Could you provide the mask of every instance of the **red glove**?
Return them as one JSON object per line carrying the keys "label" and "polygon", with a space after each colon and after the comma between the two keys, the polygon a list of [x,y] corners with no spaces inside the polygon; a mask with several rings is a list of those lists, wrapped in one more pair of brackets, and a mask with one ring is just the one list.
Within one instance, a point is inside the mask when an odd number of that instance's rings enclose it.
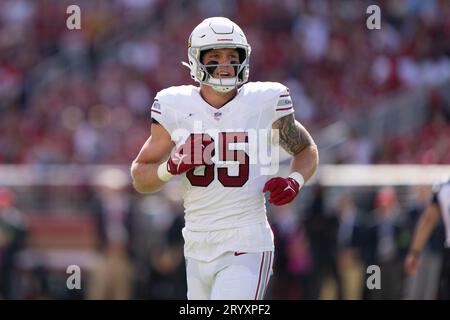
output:
{"label": "red glove", "polygon": [[290,203],[296,197],[299,192],[300,186],[298,182],[294,179],[290,177],[286,178],[279,177],[275,177],[267,181],[264,187],[263,192],[269,191],[270,193],[269,203],[279,206]]}
{"label": "red glove", "polygon": [[211,148],[206,148],[213,141],[210,139],[208,139],[202,135],[200,136],[196,136],[195,138],[189,137],[186,142],[177,149],[170,157],[167,162],[167,171],[174,175],[178,175],[188,171],[198,166],[212,163],[211,162],[212,152],[205,152],[205,148],[211,150]]}

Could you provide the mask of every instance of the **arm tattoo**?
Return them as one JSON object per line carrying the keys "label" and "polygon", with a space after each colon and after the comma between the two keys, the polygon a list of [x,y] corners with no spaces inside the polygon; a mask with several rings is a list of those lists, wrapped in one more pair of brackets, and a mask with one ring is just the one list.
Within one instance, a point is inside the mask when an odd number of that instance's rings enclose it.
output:
{"label": "arm tattoo", "polygon": [[291,114],[281,118],[274,122],[273,129],[279,129],[279,140],[280,144],[289,154],[293,155],[297,154],[307,147],[315,144],[311,136],[308,132],[300,123],[296,122],[293,114]]}

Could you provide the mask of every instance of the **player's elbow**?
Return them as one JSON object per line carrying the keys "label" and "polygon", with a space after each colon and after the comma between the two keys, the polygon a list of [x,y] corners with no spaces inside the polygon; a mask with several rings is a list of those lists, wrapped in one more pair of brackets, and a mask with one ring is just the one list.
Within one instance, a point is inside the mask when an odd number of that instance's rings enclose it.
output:
{"label": "player's elbow", "polygon": [[136,166],[134,162],[131,168],[132,185],[135,190],[140,193],[147,193],[145,188],[144,187],[144,186],[140,180],[138,172],[137,164]]}
{"label": "player's elbow", "polygon": [[133,162],[130,171],[132,179],[132,185],[134,189],[138,192],[143,194],[148,193],[154,192],[153,188],[149,185],[148,181],[146,181],[145,177],[145,173],[142,165],[136,162]]}
{"label": "player's elbow", "polygon": [[143,194],[150,193],[151,191],[150,189],[143,184],[136,180],[134,178],[132,184],[134,189],[139,193]]}
{"label": "player's elbow", "polygon": [[141,181],[138,179],[133,179],[132,186],[133,184],[133,187],[138,193],[145,194],[158,192],[161,188],[163,186],[153,185],[152,184],[142,181]]}

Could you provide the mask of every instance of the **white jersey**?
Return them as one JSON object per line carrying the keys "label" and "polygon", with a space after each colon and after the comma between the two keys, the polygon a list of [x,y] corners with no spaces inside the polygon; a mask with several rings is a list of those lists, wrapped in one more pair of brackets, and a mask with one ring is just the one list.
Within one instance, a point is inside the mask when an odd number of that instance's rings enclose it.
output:
{"label": "white jersey", "polygon": [[432,202],[437,205],[440,209],[444,223],[446,235],[445,247],[450,248],[450,180],[447,182],[435,185],[433,188],[433,193]]}
{"label": "white jersey", "polygon": [[[278,152],[270,148],[272,123],[278,119],[294,112],[288,89],[280,83],[266,82],[251,82],[242,86],[235,97],[218,110],[203,100],[197,87],[189,85],[168,88],[159,92],[152,107],[152,117],[162,125],[171,135],[172,139],[178,146],[184,143],[189,135],[207,133],[214,141],[214,156],[212,165],[200,166],[181,176],[185,212],[186,232],[196,232],[213,231],[262,225],[267,229],[267,221],[264,195],[262,190],[269,174],[276,174],[273,169],[278,163],[269,157],[271,151],[276,157]],[[269,250],[268,246],[263,246],[259,249]]]}

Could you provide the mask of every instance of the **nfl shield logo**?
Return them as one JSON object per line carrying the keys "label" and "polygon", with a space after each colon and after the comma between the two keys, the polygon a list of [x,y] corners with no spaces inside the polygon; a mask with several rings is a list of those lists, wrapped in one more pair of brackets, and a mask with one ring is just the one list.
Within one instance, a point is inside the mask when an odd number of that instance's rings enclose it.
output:
{"label": "nfl shield logo", "polygon": [[221,112],[215,112],[214,114],[214,118],[215,120],[219,120],[222,114]]}

